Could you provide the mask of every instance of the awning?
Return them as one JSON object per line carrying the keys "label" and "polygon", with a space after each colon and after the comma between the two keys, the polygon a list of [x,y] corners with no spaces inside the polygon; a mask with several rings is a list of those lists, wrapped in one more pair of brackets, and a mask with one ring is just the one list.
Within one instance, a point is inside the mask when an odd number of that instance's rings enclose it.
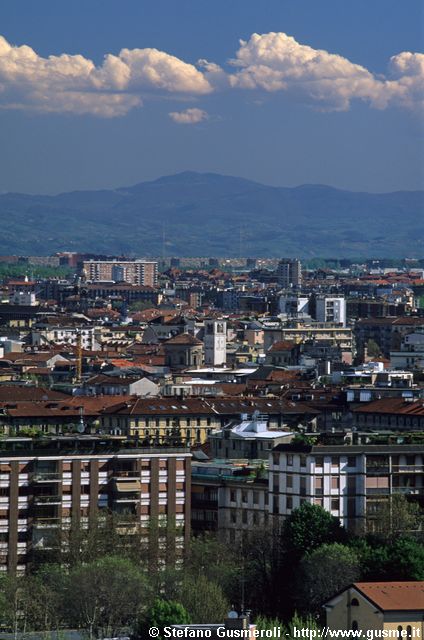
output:
{"label": "awning", "polygon": [[123,482],[125,481],[117,481],[116,484],[116,490],[119,492],[134,492],[138,491],[141,492],[141,482],[139,481]]}

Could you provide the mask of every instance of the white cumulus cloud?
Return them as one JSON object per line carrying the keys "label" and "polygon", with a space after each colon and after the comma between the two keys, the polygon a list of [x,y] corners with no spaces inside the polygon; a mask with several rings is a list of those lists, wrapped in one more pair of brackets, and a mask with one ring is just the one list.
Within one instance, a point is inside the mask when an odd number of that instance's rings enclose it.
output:
{"label": "white cumulus cloud", "polygon": [[[323,110],[348,110],[353,100],[365,100],[372,108],[383,109],[395,106],[417,111],[424,106],[424,53],[402,52],[390,58],[386,75],[378,75],[340,55],[299,43],[293,37],[281,32],[263,34],[254,34],[246,41],[241,41],[235,56],[225,68],[211,61],[200,59],[195,66],[167,53],[153,48],[122,49],[118,54],[107,53],[100,65],[81,55],[39,56],[29,45],[15,46],[0,36],[0,109],[16,109],[58,113],[89,114],[106,117],[122,116],[132,109],[141,106],[149,94],[173,96],[186,100],[216,92],[251,90],[269,94],[283,92],[295,100]],[[207,112],[195,108],[182,111],[173,111],[169,115],[175,122],[189,124],[207,119]]]}
{"label": "white cumulus cloud", "polygon": [[353,98],[368,101],[374,108],[386,108],[391,102],[410,107],[416,106],[418,87],[422,89],[424,77],[423,73],[422,54],[402,53],[392,58],[390,73],[398,73],[399,77],[394,80],[376,76],[363,66],[354,63],[342,56],[298,43],[293,37],[281,33],[253,34],[248,41],[242,41],[234,59],[229,63],[238,70],[230,76],[230,83],[234,88],[263,90],[269,92],[284,91],[304,102],[329,110],[347,110]]}
{"label": "white cumulus cloud", "polygon": [[175,122],[179,124],[193,124],[198,123],[205,120],[209,117],[206,111],[202,110],[198,108],[189,108],[185,110],[178,112],[170,112],[169,115],[171,119]]}
{"label": "white cumulus cloud", "polygon": [[211,92],[212,87],[203,73],[194,66],[164,52],[153,49],[122,49],[118,56],[107,54],[99,67],[83,56],[65,54],[43,58],[28,46],[13,46],[0,36],[0,108],[27,109],[43,112],[66,112],[78,114],[87,113],[109,117],[123,115],[133,108],[142,105],[142,96],[150,91],[181,94],[199,95]]}

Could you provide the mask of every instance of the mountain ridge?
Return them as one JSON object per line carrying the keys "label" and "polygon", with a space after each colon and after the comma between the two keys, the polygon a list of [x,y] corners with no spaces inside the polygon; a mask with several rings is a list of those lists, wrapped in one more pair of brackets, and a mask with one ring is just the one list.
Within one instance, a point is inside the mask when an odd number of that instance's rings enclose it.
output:
{"label": "mountain ridge", "polygon": [[283,254],[305,257],[405,257],[422,257],[424,251],[424,191],[397,191],[385,193],[352,192],[325,185],[306,184],[295,187],[281,187],[269,186],[243,178],[218,174],[187,171],[114,189],[78,190],[54,195],[0,194],[0,218],[3,224],[3,233],[0,237],[0,254],[45,255],[63,250],[134,255],[161,255],[164,235],[166,255],[230,256],[239,254],[276,257]]}

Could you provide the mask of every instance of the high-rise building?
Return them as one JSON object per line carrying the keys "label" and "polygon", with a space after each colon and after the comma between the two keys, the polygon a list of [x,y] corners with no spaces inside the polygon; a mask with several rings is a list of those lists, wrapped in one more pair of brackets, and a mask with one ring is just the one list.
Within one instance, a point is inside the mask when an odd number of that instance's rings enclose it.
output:
{"label": "high-rise building", "polygon": [[138,285],[156,287],[158,278],[158,262],[138,260],[131,261],[105,260],[90,260],[83,263],[83,269],[87,280],[92,282],[105,281],[126,282],[134,285]]}
{"label": "high-rise building", "polygon": [[297,259],[280,259],[276,272],[278,281],[282,288],[289,288],[300,287],[302,282],[301,269],[301,262]]}

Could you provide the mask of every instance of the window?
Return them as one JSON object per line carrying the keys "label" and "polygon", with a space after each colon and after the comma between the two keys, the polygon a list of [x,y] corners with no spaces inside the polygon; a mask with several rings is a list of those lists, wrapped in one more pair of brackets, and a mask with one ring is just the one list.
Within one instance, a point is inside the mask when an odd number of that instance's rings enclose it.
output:
{"label": "window", "polygon": [[234,490],[230,490],[230,502],[236,502],[236,491]]}
{"label": "window", "polygon": [[340,484],[339,481],[339,477],[337,476],[331,476],[331,489],[339,489]]}
{"label": "window", "polygon": [[323,491],[323,478],[321,477],[316,477],[315,480],[315,492],[317,495],[321,495]]}
{"label": "window", "polygon": [[242,491],[242,501],[243,503],[247,503],[248,499],[247,491],[243,490]]}
{"label": "window", "polygon": [[339,458],[336,456],[332,456],[331,459],[331,465],[334,466],[338,466],[339,464]]}
{"label": "window", "polygon": [[400,624],[397,628],[398,634],[398,638],[400,639],[402,638],[402,634],[403,628]]}
{"label": "window", "polygon": [[306,455],[302,454],[300,456],[300,466],[305,468],[307,459]]}
{"label": "window", "polygon": [[277,466],[279,465],[279,455],[278,453],[274,453],[272,454],[273,460],[273,464]]}
{"label": "window", "polygon": [[258,504],[259,502],[259,495],[258,491],[254,491],[253,494],[253,504]]}
{"label": "window", "polygon": [[248,522],[248,514],[246,510],[243,510],[242,513],[242,522],[243,524],[247,524]]}
{"label": "window", "polygon": [[287,466],[293,466],[293,455],[291,454],[287,454]]}
{"label": "window", "polygon": [[359,602],[357,598],[352,598],[350,605],[353,606],[359,606]]}
{"label": "window", "polygon": [[358,622],[355,620],[353,620],[352,623],[352,629],[353,631],[357,631],[358,629]]}
{"label": "window", "polygon": [[286,477],[286,487],[289,488],[293,488],[293,476],[291,474],[287,474]]}
{"label": "window", "polygon": [[356,456],[348,456],[347,461],[347,466],[350,467],[356,467]]}
{"label": "window", "polygon": [[286,499],[286,508],[287,510],[291,510],[293,506],[293,500],[291,496],[287,496]]}
{"label": "window", "polygon": [[315,466],[321,468],[323,467],[323,456],[316,456],[315,459]]}
{"label": "window", "polygon": [[339,511],[340,501],[337,497],[336,499],[331,499],[331,510],[334,511]]}

